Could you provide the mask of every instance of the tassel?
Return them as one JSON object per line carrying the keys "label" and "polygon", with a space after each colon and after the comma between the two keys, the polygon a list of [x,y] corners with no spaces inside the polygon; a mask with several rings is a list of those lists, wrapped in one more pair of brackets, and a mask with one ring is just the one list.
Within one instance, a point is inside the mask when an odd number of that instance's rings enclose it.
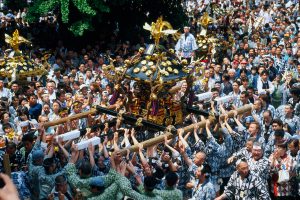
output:
{"label": "tassel", "polygon": [[158,100],[153,100],[152,103],[152,107],[151,114],[152,116],[156,116],[158,113],[158,109],[159,105],[158,104]]}
{"label": "tassel", "polygon": [[116,91],[114,91],[114,92],[110,100],[109,101],[110,106],[111,105],[115,104],[119,96],[119,93]]}

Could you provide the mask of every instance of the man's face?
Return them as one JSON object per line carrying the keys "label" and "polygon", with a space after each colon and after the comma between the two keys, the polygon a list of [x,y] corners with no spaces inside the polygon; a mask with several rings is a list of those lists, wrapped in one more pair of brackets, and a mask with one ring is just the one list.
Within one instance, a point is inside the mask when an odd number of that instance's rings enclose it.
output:
{"label": "man's face", "polygon": [[279,48],[276,49],[276,54],[279,55],[281,55],[281,49]]}
{"label": "man's face", "polygon": [[59,78],[61,74],[60,71],[55,71],[54,73],[57,78]]}
{"label": "man's face", "polygon": [[54,84],[52,82],[47,84],[47,89],[49,93],[53,93],[54,89]]}
{"label": "man's face", "polygon": [[272,130],[274,131],[282,129],[282,127],[280,127],[277,123],[273,123],[272,126]]}
{"label": "man's face", "polygon": [[63,102],[65,101],[66,97],[64,93],[62,93],[59,98],[60,101]]}
{"label": "man's face", "polygon": [[16,148],[10,147],[6,148],[6,150],[7,154],[12,155],[16,152]]}
{"label": "man's face", "polygon": [[264,81],[267,81],[268,79],[268,75],[264,73],[261,77]]}
{"label": "man's face", "polygon": [[219,73],[221,69],[221,66],[220,65],[216,65],[214,70],[215,70],[216,73]]}
{"label": "man's face", "polygon": [[252,97],[253,95],[253,91],[254,90],[250,89],[248,91],[249,96]]}
{"label": "man's face", "polygon": [[244,103],[247,102],[247,99],[245,94],[241,94],[240,96],[240,100]]}
{"label": "man's face", "polygon": [[252,150],[252,156],[254,159],[254,160],[258,161],[262,156],[263,152],[262,154],[262,149],[254,148]]}
{"label": "man's face", "polygon": [[211,78],[214,74],[214,68],[210,68],[209,70],[209,74]]}
{"label": "man's face", "polygon": [[264,121],[266,122],[270,122],[271,121],[271,117],[270,117],[269,113],[264,113],[263,116]]}
{"label": "man's face", "polygon": [[189,28],[184,28],[184,33],[189,33]]}
{"label": "man's face", "polygon": [[238,165],[237,169],[238,173],[244,178],[249,174],[249,167],[247,163],[246,162],[242,162]]}
{"label": "man's face", "polygon": [[71,66],[71,61],[70,60],[66,60],[65,64],[69,67]]}
{"label": "man's face", "polygon": [[257,129],[257,125],[255,124],[250,124],[249,129],[248,130],[251,135],[255,135],[256,134],[258,130]]}
{"label": "man's face", "polygon": [[205,155],[202,153],[198,153],[195,155],[194,162],[197,166],[200,166],[204,163],[205,159]]}
{"label": "man's face", "polygon": [[57,191],[62,193],[63,194],[67,193],[68,188],[67,181],[66,181],[63,183],[59,184],[59,186],[57,186]]}
{"label": "man's face", "polygon": [[68,76],[63,76],[63,82],[67,84],[69,83],[69,79]]}
{"label": "man's face", "polygon": [[13,84],[11,88],[13,91],[17,91],[19,88],[18,84]]}
{"label": "man's face", "polygon": [[0,87],[1,89],[4,85],[3,81],[1,79],[0,81]]}
{"label": "man's face", "polygon": [[235,81],[232,85],[234,90],[238,90],[239,88],[239,86]]}
{"label": "man's face", "polygon": [[28,141],[26,141],[25,140],[24,145],[26,152],[29,152],[32,148],[32,143]]}
{"label": "man's face", "polygon": [[35,96],[31,96],[29,100],[29,104],[31,105],[35,105],[37,102],[37,100]]}
{"label": "man's face", "polygon": [[233,71],[229,71],[228,74],[230,77],[230,78],[234,78],[235,76],[235,72]]}
{"label": "man's face", "polygon": [[251,141],[247,141],[246,144],[246,150],[249,152],[251,152],[253,147],[253,142]]}
{"label": "man's face", "polygon": [[293,110],[293,108],[292,110],[290,106],[286,106],[285,109],[285,114],[292,114]]}

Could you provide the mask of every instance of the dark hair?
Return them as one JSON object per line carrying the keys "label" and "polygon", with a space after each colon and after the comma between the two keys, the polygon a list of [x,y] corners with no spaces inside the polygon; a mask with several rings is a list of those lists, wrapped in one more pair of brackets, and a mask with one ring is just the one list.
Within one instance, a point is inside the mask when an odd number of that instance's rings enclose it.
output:
{"label": "dark hair", "polygon": [[52,158],[46,158],[43,162],[43,166],[46,172],[49,172],[50,168],[51,167],[52,167],[54,163],[54,159]]}
{"label": "dark hair", "polygon": [[282,142],[284,143],[277,144],[277,148],[282,148],[287,149],[287,143],[286,142]]}
{"label": "dark hair", "polygon": [[299,140],[294,140],[296,139],[292,140],[291,139],[290,145],[291,143],[294,148],[300,147],[299,146]]}
{"label": "dark hair", "polygon": [[61,95],[65,94],[65,91],[61,90],[58,90],[56,93],[56,98],[58,99]]}
{"label": "dark hair", "polygon": [[217,88],[213,88],[212,87],[211,92],[218,92],[218,89]]}
{"label": "dark hair", "polygon": [[268,113],[270,117],[271,116],[272,118],[272,112],[270,110],[266,110],[262,113]]}
{"label": "dark hair", "polygon": [[254,90],[253,86],[249,86],[247,90],[253,90],[254,92]]}
{"label": "dark hair", "polygon": [[17,112],[18,116],[25,115],[29,118],[29,111],[27,107],[23,106],[19,106],[17,109]]}
{"label": "dark hair", "polygon": [[55,178],[55,183],[56,185],[60,185],[66,182],[67,180],[65,176],[64,175],[60,175]]}
{"label": "dark hair", "polygon": [[163,169],[159,167],[155,167],[155,173],[154,171],[153,176],[157,179],[161,180],[165,175]]}
{"label": "dark hair", "polygon": [[249,82],[249,79],[247,77],[243,77],[241,80],[241,82]]}
{"label": "dark hair", "polygon": [[33,94],[29,94],[27,98],[28,100],[32,97],[35,97],[37,100],[37,95]]}
{"label": "dark hair", "polygon": [[229,81],[230,80],[230,76],[227,74],[223,74],[223,76],[224,80]]}
{"label": "dark hair", "polygon": [[147,191],[151,191],[149,192],[153,191],[156,185],[156,180],[154,176],[146,176],[144,179],[144,185],[146,190],[147,188]]}
{"label": "dark hair", "polygon": [[236,81],[233,81],[233,83],[236,83],[240,86],[241,85],[239,81],[238,80],[234,80]]}
{"label": "dark hair", "polygon": [[33,134],[27,133],[29,134],[25,134],[22,138],[22,142],[27,142],[25,141],[32,143],[33,143],[34,139]]}
{"label": "dark hair", "polygon": [[205,164],[204,164],[201,170],[201,174],[204,174],[206,178],[210,178],[209,177],[211,173],[211,169],[209,165]]}
{"label": "dark hair", "polygon": [[255,142],[256,138],[255,137],[251,137],[247,139],[247,143],[248,141]]}
{"label": "dark hair", "polygon": [[12,128],[12,126],[8,123],[6,123],[2,125],[2,129],[5,130],[7,128]]}
{"label": "dark hair", "polygon": [[84,176],[90,176],[90,175],[92,171],[92,167],[90,163],[90,162],[87,161],[83,161],[79,167],[79,169]]}
{"label": "dark hair", "polygon": [[286,126],[287,130],[288,133],[292,134],[292,129],[290,125],[286,123],[283,125]]}
{"label": "dark hair", "polygon": [[240,93],[244,95],[246,96],[244,97],[249,97],[249,93],[247,91],[244,91]]}
{"label": "dark hair", "polygon": [[266,94],[261,94],[259,97],[259,98],[267,103],[269,103],[269,96]]}
{"label": "dark hair", "polygon": [[248,70],[246,69],[241,69],[240,72],[240,74],[244,73],[247,74],[248,72]]}
{"label": "dark hair", "polygon": [[283,138],[285,133],[284,134],[284,130],[278,130],[274,131],[274,136],[277,136]]}
{"label": "dark hair", "polygon": [[263,74],[269,75],[269,72],[267,70],[263,70],[260,75],[265,75]]}
{"label": "dark hair", "polygon": [[173,172],[169,172],[166,176],[165,178],[166,180],[167,185],[170,187],[175,186],[179,178],[177,174],[178,173]]}
{"label": "dark hair", "polygon": [[6,148],[12,148],[16,149],[16,144],[13,142],[9,142],[6,144]]}
{"label": "dark hair", "polygon": [[8,114],[10,118],[10,116],[11,116],[9,112],[2,112],[0,115],[0,119],[3,120],[5,114]]}
{"label": "dark hair", "polygon": [[283,127],[283,123],[281,119],[273,119],[272,124],[276,123],[280,126]]}

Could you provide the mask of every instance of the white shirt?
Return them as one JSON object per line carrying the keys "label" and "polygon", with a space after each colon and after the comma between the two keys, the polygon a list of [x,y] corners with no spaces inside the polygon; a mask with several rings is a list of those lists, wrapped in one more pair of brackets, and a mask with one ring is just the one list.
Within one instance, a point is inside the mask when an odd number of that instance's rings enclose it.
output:
{"label": "white shirt", "polygon": [[[264,91],[266,89],[263,89],[263,84],[262,79],[258,79],[257,83],[257,87],[258,93],[260,93]],[[270,95],[271,94],[274,92],[275,88],[272,82],[268,80],[268,84],[269,88],[268,90],[270,91]]]}
{"label": "white shirt", "polygon": [[8,98],[9,101],[11,101],[12,96],[10,90],[6,88],[2,88],[4,89],[0,90],[0,97],[4,97]]}

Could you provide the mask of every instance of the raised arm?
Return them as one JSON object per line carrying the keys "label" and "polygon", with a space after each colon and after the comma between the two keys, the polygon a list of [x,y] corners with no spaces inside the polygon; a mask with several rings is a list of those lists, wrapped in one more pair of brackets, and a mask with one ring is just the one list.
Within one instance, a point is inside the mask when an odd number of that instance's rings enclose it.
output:
{"label": "raised arm", "polygon": [[63,144],[62,146],[62,142],[63,138],[59,137],[58,138],[58,145],[60,149],[61,149],[63,153],[66,158],[69,158],[69,153],[65,148]]}
{"label": "raised arm", "polygon": [[91,166],[94,167],[95,166],[94,151],[94,145],[91,143],[89,143],[88,148],[89,154],[89,158]]}

